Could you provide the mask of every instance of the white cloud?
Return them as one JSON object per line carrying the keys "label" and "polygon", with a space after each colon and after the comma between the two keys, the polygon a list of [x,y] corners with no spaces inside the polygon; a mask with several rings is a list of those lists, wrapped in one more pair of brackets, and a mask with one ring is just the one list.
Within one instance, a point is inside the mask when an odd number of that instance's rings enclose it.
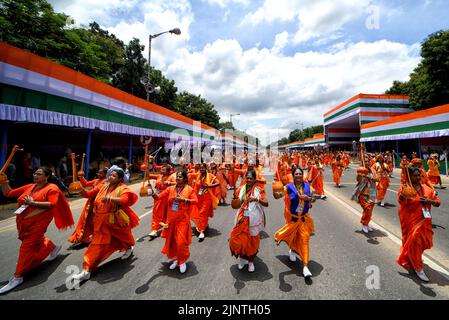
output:
{"label": "white cloud", "polygon": [[261,23],[272,23],[276,21],[285,22],[296,22],[299,28],[293,38],[293,42],[296,44],[315,38],[332,33],[341,29],[348,22],[365,14],[371,0],[341,0],[337,1],[331,0],[317,0],[313,1],[305,0],[265,0],[264,4],[254,12],[248,13],[243,20],[242,25],[257,25]]}
{"label": "white cloud", "polygon": [[[158,0],[136,3],[141,13],[140,19],[130,19],[125,16],[106,28],[126,43],[136,36],[147,47],[148,35],[178,27],[183,31],[181,36],[167,34],[153,40],[152,49],[152,66],[158,68],[169,78],[174,80],[180,91],[186,90],[194,94],[200,94],[215,105],[223,121],[228,121],[230,113],[241,113],[234,120],[239,129],[246,129],[248,133],[275,140],[278,133],[284,136],[297,127],[296,122],[303,122],[305,127],[322,124],[322,115],[326,111],[358,93],[382,93],[390,86],[393,80],[406,80],[419,61],[419,44],[409,45],[384,40],[380,41],[352,43],[343,39],[324,52],[299,52],[291,56],[282,55],[282,50],[294,36],[284,32],[276,35],[273,48],[269,49],[258,46],[245,50],[235,39],[219,39],[206,45],[200,51],[193,51],[190,47],[190,30],[195,18],[189,0]],[[354,2],[348,0],[338,1],[343,7],[335,12],[336,17],[329,16],[330,11],[318,11],[326,1],[266,1],[264,6],[273,5],[274,13],[254,13],[254,21],[297,21],[303,31],[317,34],[315,46],[340,39],[338,29],[356,13],[350,13],[349,4]],[[79,21],[78,14],[87,14],[82,18],[89,22],[88,17],[112,16],[118,5],[115,0],[109,1],[107,5],[102,2],[88,2],[84,0],[75,0],[67,3],[69,10],[63,10]],[[357,12],[363,11],[363,5],[351,8]],[[100,25],[107,25],[106,20],[97,20]],[[302,14],[316,15],[312,20]],[[307,7],[309,11],[299,11]],[[369,1],[363,0],[364,5]]]}
{"label": "white cloud", "polygon": [[207,2],[209,5],[214,6],[218,6],[222,8],[228,7],[230,5],[234,3],[246,6],[250,3],[250,0],[202,0],[202,2]]}
{"label": "white cloud", "polygon": [[[358,93],[383,93],[391,84],[393,80],[406,80],[409,74],[416,66],[419,60],[418,52],[419,44],[410,46],[384,40],[370,43],[364,42],[343,44],[328,52],[300,52],[291,57],[278,55],[274,50],[252,48],[244,51],[236,40],[218,40],[206,46],[202,51],[193,53],[183,50],[179,57],[167,70],[167,74],[177,82],[178,87],[203,96],[216,105],[222,118],[227,119],[232,111],[241,114],[237,123],[252,132],[256,131],[265,135],[269,128],[280,128],[285,119],[291,130],[297,128],[295,122],[303,122],[305,127],[322,124],[322,115],[326,111]],[[256,121],[251,126],[249,120]]]}

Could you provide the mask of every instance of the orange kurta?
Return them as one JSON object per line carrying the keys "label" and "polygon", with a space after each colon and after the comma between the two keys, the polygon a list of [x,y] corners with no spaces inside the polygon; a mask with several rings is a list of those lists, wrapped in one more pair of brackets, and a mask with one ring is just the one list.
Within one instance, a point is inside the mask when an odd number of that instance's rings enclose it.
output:
{"label": "orange kurta", "polygon": [[[116,251],[125,251],[134,246],[135,242],[131,229],[138,226],[139,218],[130,207],[138,201],[138,195],[131,191],[125,184],[121,184],[112,190],[108,190],[109,182],[92,190],[85,193],[88,198],[94,197],[94,228],[93,239],[84,255],[83,269],[89,271],[95,270],[101,262],[105,260]],[[102,202],[109,195],[113,197],[120,197],[120,206],[108,201]],[[124,222],[126,218],[119,216],[116,212],[118,208],[122,209],[129,220],[129,223]]]}
{"label": "orange kurta", "polygon": [[35,201],[42,202],[50,202],[53,207],[34,216],[28,217],[34,212],[41,209],[31,206],[19,215],[16,215],[16,222],[18,233],[18,237],[21,243],[18,260],[16,267],[15,276],[20,277],[43,262],[55,248],[54,243],[45,236],[47,229],[54,217],[55,223],[58,229],[62,230],[74,225],[72,214],[68,203],[65,197],[56,185],[49,183],[40,189],[36,189],[36,184],[29,184],[19,188],[12,190],[4,196],[11,197],[18,197],[18,202],[19,206],[23,206],[25,197],[31,195]]}
{"label": "orange kurta", "polygon": [[[407,269],[413,268],[414,270],[419,271],[423,269],[422,255],[425,250],[431,248],[433,244],[432,239],[433,235],[431,218],[425,218],[422,211],[423,206],[420,200],[420,196],[441,202],[437,197],[435,191],[429,187],[422,184],[421,186],[423,191],[421,195],[417,194],[415,198],[402,201],[398,195],[398,201],[400,206],[398,212],[401,225],[402,235],[402,245],[400,254],[397,260],[397,263]],[[399,196],[401,194],[403,187],[401,186],[398,192]],[[428,206],[429,212],[430,210],[430,206]]]}
{"label": "orange kurta", "polygon": [[[76,229],[68,240],[70,242],[75,244],[80,243],[89,243],[93,235],[94,225],[93,220],[94,212],[93,214],[94,202],[94,198],[87,200],[79,218]],[[84,187],[96,187],[102,185],[106,179],[95,179],[91,181],[88,181],[81,177],[80,182]]]}
{"label": "orange kurta", "polygon": [[[244,212],[248,205],[247,200],[253,192],[252,189],[247,195],[238,213],[236,225],[233,228],[229,240],[229,245],[231,254],[237,258],[242,258],[252,262],[255,258],[258,252],[260,243],[260,236],[251,236],[250,232],[249,217],[244,216]],[[261,199],[266,200],[265,192],[261,191]],[[240,190],[244,187],[243,186],[238,189],[237,194],[238,196],[240,194]]]}
{"label": "orange kurta", "polygon": [[198,200],[196,195],[194,189],[187,185],[186,185],[179,196],[183,198],[190,199],[190,203],[186,203],[182,202],[178,203],[177,211],[173,210],[174,208],[173,204],[177,195],[176,186],[171,186],[159,194],[161,201],[166,201],[167,211],[167,221],[168,227],[166,231],[165,243],[161,253],[166,254],[169,259],[176,259],[179,265],[184,263],[189,259],[190,255],[189,247],[191,243],[192,233],[190,222],[190,216],[198,210]]}
{"label": "orange kurta", "polygon": [[440,183],[439,176],[440,178],[439,166],[439,162],[435,160],[431,159],[428,160],[428,165],[429,169],[427,173],[429,178],[430,183],[432,183],[432,185],[436,185]]}

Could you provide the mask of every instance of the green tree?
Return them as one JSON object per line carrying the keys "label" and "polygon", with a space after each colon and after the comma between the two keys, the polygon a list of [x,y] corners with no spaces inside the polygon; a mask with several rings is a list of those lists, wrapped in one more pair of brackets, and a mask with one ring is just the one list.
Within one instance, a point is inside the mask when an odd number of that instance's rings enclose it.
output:
{"label": "green tree", "polygon": [[146,60],[143,56],[144,45],[140,45],[140,39],[134,38],[125,47],[124,62],[112,80],[112,84],[116,87],[135,96],[145,99],[147,94],[143,85],[141,82],[142,78],[147,75],[146,70]]}
{"label": "green tree", "polygon": [[[159,93],[154,93],[150,94],[150,101],[171,110],[175,110],[175,103],[177,96],[177,88],[175,84],[175,81],[167,79],[160,70],[154,69],[152,66],[150,76],[151,82],[155,87],[159,86],[161,89]],[[148,70],[148,64],[144,67]]]}
{"label": "green tree", "polygon": [[208,125],[214,128],[218,128],[219,126],[220,117],[219,116],[213,105],[203,98],[200,95],[196,96],[187,92],[183,92],[178,95],[174,104],[176,112]]}
{"label": "green tree", "polygon": [[385,92],[385,94],[398,95],[409,95],[410,93],[410,87],[409,82],[394,81],[392,87]]}
{"label": "green tree", "polygon": [[403,82],[395,81],[387,93],[393,93],[408,94],[410,98],[410,106],[417,110],[430,108],[449,103],[449,30],[444,31],[439,31],[430,35],[423,41],[421,51],[422,60],[411,74],[409,82]]}
{"label": "green tree", "polygon": [[229,121],[225,122],[223,122],[219,123],[219,125],[217,129],[220,130],[235,130],[235,128],[231,122]]}

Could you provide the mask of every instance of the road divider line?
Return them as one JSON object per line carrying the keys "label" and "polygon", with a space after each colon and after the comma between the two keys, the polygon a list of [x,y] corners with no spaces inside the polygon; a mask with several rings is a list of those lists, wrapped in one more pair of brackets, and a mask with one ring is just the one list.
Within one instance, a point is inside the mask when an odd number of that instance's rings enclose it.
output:
{"label": "road divider line", "polygon": [[2,228],[0,228],[0,233],[3,233],[4,231],[8,231],[12,229],[15,229],[16,227],[15,223],[14,225],[12,225]]}
{"label": "road divider line", "polygon": [[[441,274],[447,279],[449,280],[449,270],[445,269],[441,264],[426,254],[423,254],[423,262],[429,265],[433,269]],[[398,245],[402,247],[402,240],[374,221],[372,220],[370,224],[374,226],[376,229],[380,230],[386,234],[387,234],[388,238]],[[326,189],[326,193],[336,200],[336,201],[355,215],[361,218],[362,214],[337,196],[333,193]]]}
{"label": "road divider line", "polygon": [[141,216],[138,217],[141,219],[146,216],[150,214],[151,212],[152,214],[153,209],[151,209],[151,210],[145,213]]}

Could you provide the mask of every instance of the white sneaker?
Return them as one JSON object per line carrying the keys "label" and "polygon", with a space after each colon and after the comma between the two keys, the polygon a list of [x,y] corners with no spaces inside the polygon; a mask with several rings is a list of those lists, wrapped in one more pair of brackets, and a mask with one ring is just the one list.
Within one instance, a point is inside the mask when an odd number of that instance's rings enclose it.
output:
{"label": "white sneaker", "polygon": [[157,237],[157,231],[154,231],[154,230],[150,232],[149,235],[151,237]]}
{"label": "white sneaker", "polygon": [[415,272],[420,279],[425,282],[429,282],[430,281],[428,277],[426,275],[423,270],[419,271],[414,270],[416,271]]}
{"label": "white sneaker", "polygon": [[367,228],[369,232],[373,232],[375,230],[368,225]]}
{"label": "white sneaker", "polygon": [[80,281],[85,281],[90,279],[90,277],[91,273],[85,270],[82,271],[82,272],[78,274],[73,276],[73,279],[82,282]]}
{"label": "white sneaker", "polygon": [[51,261],[55,260],[57,256],[58,256],[60,251],[62,248],[62,247],[60,244],[58,247],[57,245],[54,249],[44,261]]}
{"label": "white sneaker", "polygon": [[174,262],[173,260],[173,262],[169,267],[170,270],[173,270],[177,267],[178,263],[176,259]]}
{"label": "white sneaker", "polygon": [[8,284],[7,284],[3,287],[0,290],[0,294],[3,294],[8,292],[12,290],[18,286],[23,283],[23,278],[21,277],[18,278],[14,276],[14,277],[9,280]]}
{"label": "white sneaker", "polygon": [[367,234],[369,233],[369,230],[367,226],[366,225],[362,225],[362,231]]}
{"label": "white sneaker", "polygon": [[131,249],[126,250],[122,257],[120,258],[123,260],[125,260],[129,258],[133,253],[133,247],[129,248]]}
{"label": "white sneaker", "polygon": [[384,201],[383,200],[380,204],[381,207],[384,207],[385,205]]}
{"label": "white sneaker", "polygon": [[254,263],[250,262],[248,264],[248,272],[252,273],[253,271],[254,273],[255,269]]}
{"label": "white sneaker", "polygon": [[185,273],[187,268],[186,263],[184,263],[179,266],[180,268],[180,272],[181,274]]}
{"label": "white sneaker", "polygon": [[310,271],[307,266],[304,266],[303,270],[303,274],[305,278],[309,278],[312,277],[312,273]]}
{"label": "white sneaker", "polygon": [[290,248],[289,253],[289,259],[291,262],[295,262],[296,260],[296,256]]}
{"label": "white sneaker", "polygon": [[199,242],[205,241],[204,240],[205,236],[203,232],[201,232],[198,237]]}
{"label": "white sneaker", "polygon": [[248,262],[247,260],[241,258],[239,259],[238,268],[240,270],[242,270]]}

